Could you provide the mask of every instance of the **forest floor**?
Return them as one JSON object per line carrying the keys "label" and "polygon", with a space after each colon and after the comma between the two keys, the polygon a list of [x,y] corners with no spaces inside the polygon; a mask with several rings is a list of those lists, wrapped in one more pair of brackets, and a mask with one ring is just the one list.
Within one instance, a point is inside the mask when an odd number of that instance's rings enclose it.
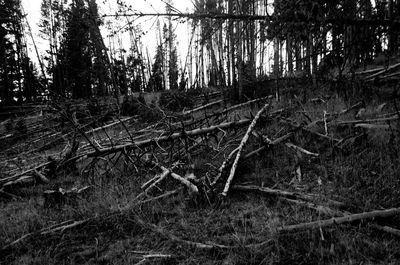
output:
{"label": "forest floor", "polygon": [[[378,95],[368,88],[369,84],[360,83],[344,96],[328,83],[310,93],[303,85],[294,87],[279,99],[268,97],[236,106],[217,92],[213,98],[198,96],[199,108],[184,112],[163,109],[165,103],[144,105],[136,102],[129,113],[137,115],[116,117],[100,111],[97,116],[62,115],[63,107],[49,113],[1,123],[1,140],[5,150],[1,152],[0,199],[0,264],[400,264],[400,258],[400,115],[395,98]],[[230,186],[228,179],[232,172],[234,177]],[[255,119],[259,118],[254,128],[250,125]],[[173,96],[169,100],[183,100]],[[298,92],[307,90],[307,96]],[[238,167],[233,166],[237,156]],[[226,197],[223,190],[228,186]]]}

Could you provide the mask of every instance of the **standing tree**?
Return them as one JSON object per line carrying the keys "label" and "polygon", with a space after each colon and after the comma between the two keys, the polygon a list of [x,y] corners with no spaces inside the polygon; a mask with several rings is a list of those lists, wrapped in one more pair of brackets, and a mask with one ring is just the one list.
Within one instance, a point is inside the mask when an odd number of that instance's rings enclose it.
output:
{"label": "standing tree", "polygon": [[91,86],[90,70],[92,66],[92,63],[90,51],[90,46],[89,23],[87,15],[87,10],[83,1],[84,0],[73,0],[67,19],[67,27],[62,47],[64,51],[64,59],[68,84],[72,98],[80,98],[89,97],[92,95]]}
{"label": "standing tree", "polygon": [[170,52],[170,57],[168,70],[169,72],[168,73],[170,88],[172,90],[177,90],[178,88],[178,80],[179,76],[178,65],[178,58],[176,46],[175,48],[174,46]]}
{"label": "standing tree", "polygon": [[151,75],[150,78],[149,82],[147,86],[148,91],[160,91],[165,89],[165,84],[163,70],[164,53],[162,45],[158,45],[157,48],[156,53],[152,67]]}
{"label": "standing tree", "polygon": [[[168,70],[168,81],[166,85],[167,89],[175,90],[178,89],[178,78],[179,74],[178,67],[178,57],[176,47],[176,35],[175,35],[172,23],[172,18],[168,16],[168,24],[164,24],[163,30],[165,47],[166,55],[165,57],[166,61],[165,65]],[[174,10],[171,0],[165,1],[167,14],[171,14]]]}
{"label": "standing tree", "polygon": [[98,13],[97,5],[95,0],[73,0],[68,9],[63,11],[65,24],[62,39],[58,47],[53,70],[53,83],[52,90],[55,97],[87,98],[94,95],[101,96],[107,95],[111,89],[108,87],[112,87],[117,96],[119,94],[114,68],[111,63],[99,28],[102,22]]}
{"label": "standing tree", "polygon": [[[38,84],[33,67],[27,55],[26,43],[25,39],[23,23],[23,17],[20,0],[0,0],[0,104],[14,104],[16,99],[20,103],[34,100],[37,94]],[[27,82],[28,79],[33,82]]]}

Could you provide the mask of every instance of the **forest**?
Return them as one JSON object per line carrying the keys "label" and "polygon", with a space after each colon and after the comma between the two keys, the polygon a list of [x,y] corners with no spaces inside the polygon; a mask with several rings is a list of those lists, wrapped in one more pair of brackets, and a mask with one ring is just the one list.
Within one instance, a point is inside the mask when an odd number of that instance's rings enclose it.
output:
{"label": "forest", "polygon": [[191,8],[182,11],[182,2],[174,0],[143,1],[150,9],[142,9],[138,1],[116,0],[112,10],[106,9],[107,1],[85,0],[40,0],[40,13],[34,26],[22,0],[0,0],[0,264],[398,264],[400,260],[400,59],[400,0],[191,0]]}

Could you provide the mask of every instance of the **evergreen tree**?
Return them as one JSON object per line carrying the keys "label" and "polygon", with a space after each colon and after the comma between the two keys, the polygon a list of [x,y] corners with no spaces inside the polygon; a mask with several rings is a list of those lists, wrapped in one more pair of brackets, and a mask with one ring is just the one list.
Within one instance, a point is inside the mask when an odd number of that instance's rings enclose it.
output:
{"label": "evergreen tree", "polygon": [[91,96],[91,84],[90,71],[92,64],[90,51],[89,32],[89,24],[87,14],[87,10],[85,7],[83,0],[73,0],[71,8],[67,20],[67,27],[63,42],[64,56],[64,62],[66,66],[66,75],[69,83],[70,91],[72,98],[82,98]]}
{"label": "evergreen tree", "polygon": [[139,58],[129,55],[127,59],[126,73],[128,85],[131,91],[136,92],[141,92],[144,88],[145,87],[143,83],[144,77],[143,71],[144,69],[144,61]]}
{"label": "evergreen tree", "polygon": [[168,73],[170,88],[172,90],[177,90],[178,88],[178,79],[179,75],[178,66],[178,59],[176,47],[173,47],[173,48],[170,53],[169,68],[169,73]]}
{"label": "evergreen tree", "polygon": [[148,91],[159,91],[164,90],[165,86],[163,71],[164,52],[163,49],[162,45],[158,45],[156,51],[156,53],[152,67],[151,76],[147,87]]}
{"label": "evergreen tree", "polygon": [[54,91],[56,95],[77,98],[87,98],[95,95],[102,96],[108,93],[107,85],[110,85],[111,80],[110,76],[115,76],[114,69],[108,59],[102,38],[99,29],[102,22],[98,13],[97,5],[95,0],[73,0],[66,13],[65,24],[65,28],[62,41],[57,54],[56,63],[54,67],[54,84],[62,84],[54,86]]}
{"label": "evergreen tree", "polygon": [[[168,24],[164,24],[164,30],[163,28],[164,36],[164,42],[166,47],[165,51],[167,56],[164,58],[168,61],[165,64],[168,70],[168,89],[174,90],[178,89],[178,77],[179,73],[178,66],[178,62],[176,46],[176,36],[173,29],[171,17],[168,17]],[[173,11],[172,0],[165,1],[166,5],[166,12],[170,15]]]}
{"label": "evergreen tree", "polygon": [[128,91],[127,76],[126,66],[124,60],[122,59],[120,60],[116,60],[114,63],[114,73],[116,80],[117,85],[122,95],[127,95]]}
{"label": "evergreen tree", "polygon": [[60,57],[58,55],[63,34],[65,30],[66,18],[65,0],[42,0],[41,7],[41,16],[39,24],[41,38],[47,41],[49,45],[47,50],[47,54],[44,57],[47,67],[47,74],[51,77],[48,81],[49,89],[54,93],[60,95],[64,95],[66,86],[63,75],[64,73],[59,61]]}
{"label": "evergreen tree", "polygon": [[[31,68],[31,63],[28,57],[25,43],[23,26],[22,22],[23,16],[19,0],[0,0],[0,104],[14,104],[16,99],[20,103],[33,100],[36,95],[38,87],[36,82],[37,78]],[[25,82],[29,78],[33,82]]]}
{"label": "evergreen tree", "polygon": [[14,46],[9,37],[9,35],[12,31],[12,23],[14,23],[15,19],[14,20],[16,9],[15,1],[1,0],[0,3],[0,70],[0,97],[1,103],[10,104],[13,100],[15,94],[14,93],[15,86],[14,81],[14,76],[16,68],[16,64],[15,59],[16,52]]}

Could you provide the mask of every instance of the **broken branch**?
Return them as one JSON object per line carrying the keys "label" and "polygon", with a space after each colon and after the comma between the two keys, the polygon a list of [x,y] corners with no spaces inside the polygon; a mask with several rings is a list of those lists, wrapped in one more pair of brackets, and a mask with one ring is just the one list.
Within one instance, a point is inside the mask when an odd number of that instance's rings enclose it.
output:
{"label": "broken branch", "polygon": [[251,133],[260,117],[263,112],[266,111],[269,106],[268,102],[267,104],[263,105],[265,106],[260,110],[258,112],[249,126],[247,131],[242,140],[238,148],[234,162],[231,169],[230,174],[227,181],[223,191],[221,195],[226,196],[229,190],[231,184],[233,180],[238,163],[243,149],[247,142]]}
{"label": "broken branch", "polygon": [[391,208],[393,209],[379,210],[349,215],[341,217],[337,217],[329,219],[311,222],[309,223],[304,223],[293,225],[284,226],[278,229],[279,232],[291,232],[300,230],[313,229],[325,227],[329,226],[342,224],[365,220],[365,219],[386,218],[396,215],[400,214],[400,208]]}

